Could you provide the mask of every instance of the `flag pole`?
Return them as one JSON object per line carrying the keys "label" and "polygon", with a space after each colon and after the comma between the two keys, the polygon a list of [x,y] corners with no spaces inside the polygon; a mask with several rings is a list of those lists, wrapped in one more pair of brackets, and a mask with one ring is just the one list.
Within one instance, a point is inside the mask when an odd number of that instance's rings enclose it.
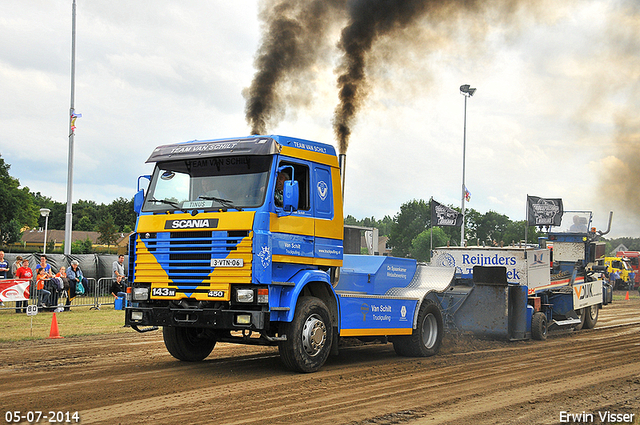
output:
{"label": "flag pole", "polygon": [[433,197],[431,197],[429,202],[430,208],[430,252],[429,259],[431,260],[432,253],[433,237]]}
{"label": "flag pole", "polygon": [[74,135],[74,121],[75,109],[74,105],[75,89],[75,55],[76,45],[75,41],[76,37],[76,1],[73,0],[72,9],[72,41],[71,64],[71,94],[69,118],[69,141],[68,164],[67,195],[67,200],[65,220],[65,231],[64,254],[67,255],[71,254],[72,234],[72,194],[73,172]]}
{"label": "flag pole", "polygon": [[525,205],[526,207],[526,211],[525,218],[526,216],[525,223],[525,256],[526,254],[526,245],[528,241],[528,234],[529,210],[529,197],[527,193],[527,200]]}

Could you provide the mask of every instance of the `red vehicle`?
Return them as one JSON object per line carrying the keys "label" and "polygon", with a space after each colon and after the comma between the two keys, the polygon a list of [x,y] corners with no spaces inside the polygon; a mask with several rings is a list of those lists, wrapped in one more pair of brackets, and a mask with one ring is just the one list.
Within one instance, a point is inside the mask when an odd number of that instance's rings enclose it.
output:
{"label": "red vehicle", "polygon": [[617,257],[622,257],[630,259],[628,263],[633,270],[635,274],[634,285],[634,289],[640,286],[640,251],[618,251],[616,254]]}

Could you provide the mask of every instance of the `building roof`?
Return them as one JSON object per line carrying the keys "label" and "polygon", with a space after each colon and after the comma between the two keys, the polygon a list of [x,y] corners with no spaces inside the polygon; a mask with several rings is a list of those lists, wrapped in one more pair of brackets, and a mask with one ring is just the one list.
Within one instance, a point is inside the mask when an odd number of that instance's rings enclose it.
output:
{"label": "building roof", "polygon": [[[31,229],[22,233],[22,242],[27,243],[44,243],[44,229]],[[88,237],[93,245],[99,244],[97,241],[100,236],[100,232],[86,231],[72,231],[72,237],[71,239],[72,243],[76,241],[85,241]],[[49,229],[47,232],[47,242],[63,243],[65,239],[65,230],[53,230]],[[119,233],[119,235],[115,245],[122,245],[123,241],[125,246],[128,241],[129,234],[123,233]]]}

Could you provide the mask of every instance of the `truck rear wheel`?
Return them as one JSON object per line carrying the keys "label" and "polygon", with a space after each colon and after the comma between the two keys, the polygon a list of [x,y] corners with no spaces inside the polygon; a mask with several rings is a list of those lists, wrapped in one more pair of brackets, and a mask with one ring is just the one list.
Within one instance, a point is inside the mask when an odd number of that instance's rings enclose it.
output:
{"label": "truck rear wheel", "polygon": [[315,372],[324,364],[330,352],[333,339],[333,329],[329,312],[327,307],[320,299],[313,297],[301,297],[298,302],[293,320],[289,323],[282,323],[280,333],[287,336],[286,341],[279,342],[279,352],[282,360],[286,367],[292,370],[300,372]]}
{"label": "truck rear wheel", "polygon": [[192,362],[204,360],[212,351],[217,340],[205,336],[202,329],[187,327],[171,327],[165,326],[163,329],[163,338],[167,349],[172,356],[179,360]]}
{"label": "truck rear wheel", "polygon": [[400,356],[415,357],[427,357],[437,354],[441,346],[444,330],[442,315],[437,305],[429,300],[427,300],[422,303],[418,314],[417,327],[413,330],[412,335],[402,336],[397,336],[393,338],[393,344],[395,352]]}
{"label": "truck rear wheel", "polygon": [[546,340],[547,336],[547,320],[546,315],[542,312],[537,312],[533,315],[531,329],[532,334],[532,338],[538,340]]}
{"label": "truck rear wheel", "polygon": [[598,319],[599,311],[599,305],[591,305],[583,309],[584,321],[584,329],[593,329],[596,325]]}

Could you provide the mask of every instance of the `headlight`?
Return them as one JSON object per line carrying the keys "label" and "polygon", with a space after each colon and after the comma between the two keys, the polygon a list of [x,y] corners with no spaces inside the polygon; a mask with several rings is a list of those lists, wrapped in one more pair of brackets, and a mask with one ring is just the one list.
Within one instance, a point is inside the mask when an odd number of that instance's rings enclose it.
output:
{"label": "headlight", "polygon": [[143,312],[141,311],[132,311],[131,314],[131,320],[136,321],[141,321],[143,318]]}
{"label": "headlight", "polygon": [[254,291],[251,289],[238,289],[236,292],[236,301],[240,303],[252,303],[254,300]]}
{"label": "headlight", "polygon": [[132,290],[132,300],[135,301],[145,301],[149,299],[149,288],[147,287],[133,287]]}

